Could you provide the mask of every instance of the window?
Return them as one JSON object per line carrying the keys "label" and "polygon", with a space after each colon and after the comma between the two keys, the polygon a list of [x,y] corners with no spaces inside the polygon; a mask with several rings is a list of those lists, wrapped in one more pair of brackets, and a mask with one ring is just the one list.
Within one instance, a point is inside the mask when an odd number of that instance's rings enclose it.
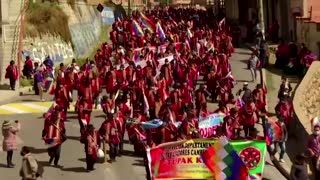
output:
{"label": "window", "polygon": [[320,23],[317,23],[316,26],[317,32],[320,32]]}
{"label": "window", "polygon": [[220,0],[220,4],[219,4],[221,9],[225,8],[225,0]]}

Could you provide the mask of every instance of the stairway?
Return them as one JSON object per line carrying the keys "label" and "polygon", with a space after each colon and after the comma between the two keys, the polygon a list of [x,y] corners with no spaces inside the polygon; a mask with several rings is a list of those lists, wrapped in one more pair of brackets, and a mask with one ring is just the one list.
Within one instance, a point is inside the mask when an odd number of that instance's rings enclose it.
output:
{"label": "stairway", "polygon": [[[17,62],[15,63],[18,64],[18,58],[17,54],[18,50],[20,27],[20,13],[23,7],[25,0],[10,0],[9,3],[9,20],[8,24],[3,24],[2,27],[1,41],[0,48],[0,84],[8,84],[8,80],[4,79],[5,74],[5,70],[8,65],[12,59],[13,60]],[[23,63],[21,63],[21,66],[23,66]]]}

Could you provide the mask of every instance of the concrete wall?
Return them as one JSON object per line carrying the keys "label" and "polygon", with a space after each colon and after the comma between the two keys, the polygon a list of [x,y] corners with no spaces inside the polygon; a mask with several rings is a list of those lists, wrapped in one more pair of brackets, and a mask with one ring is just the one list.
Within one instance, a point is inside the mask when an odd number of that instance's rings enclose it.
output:
{"label": "concrete wall", "polygon": [[8,22],[9,20],[9,0],[1,0],[1,21],[4,22]]}
{"label": "concrete wall", "polygon": [[96,6],[89,5],[80,2],[75,6],[75,10],[71,8],[72,7],[65,3],[61,5],[64,11],[69,17],[69,26],[74,47],[74,51],[76,56],[84,56],[94,48],[100,36],[102,26],[102,22],[100,12],[97,11]]}
{"label": "concrete wall", "polygon": [[[26,38],[23,49],[24,53],[24,57],[28,55],[35,61],[43,61],[45,57],[49,55],[55,62],[69,62],[73,58],[79,57],[83,57],[87,56],[90,51],[94,48],[99,41],[102,25],[100,14],[96,9],[96,6],[88,5],[83,2],[78,2],[74,7],[74,9],[66,3],[60,3],[63,10],[69,17],[68,21],[72,42],[64,42],[60,37],[52,35],[47,34],[37,38]],[[73,49],[71,44],[74,44]]]}
{"label": "concrete wall", "polygon": [[317,31],[316,23],[312,23],[304,21],[305,20],[299,19],[301,20],[297,20],[297,38],[298,42],[305,43],[308,48],[313,52],[317,54],[319,58],[320,53],[319,51],[320,35],[320,31]]}
{"label": "concrete wall", "polygon": [[229,19],[233,20],[237,20],[239,19],[239,15],[238,0],[225,0],[225,7],[227,7],[226,10],[226,17]]}
{"label": "concrete wall", "polygon": [[67,43],[63,41],[60,37],[50,35],[46,35],[39,38],[30,39],[26,40],[29,42],[24,43],[23,53],[24,59],[26,56],[30,56],[34,61],[39,62],[43,60],[49,55],[54,62],[55,63],[63,62],[66,61],[70,61],[73,57],[74,59],[74,52],[72,48],[71,43]]}
{"label": "concrete wall", "polygon": [[308,133],[311,133],[311,119],[315,117],[320,117],[320,108],[319,110],[320,102],[320,92],[319,88],[320,84],[320,62],[318,61],[314,61],[316,62],[313,62],[307,73],[299,85],[295,93],[297,95],[295,95],[293,100],[294,110],[299,120],[304,127]]}

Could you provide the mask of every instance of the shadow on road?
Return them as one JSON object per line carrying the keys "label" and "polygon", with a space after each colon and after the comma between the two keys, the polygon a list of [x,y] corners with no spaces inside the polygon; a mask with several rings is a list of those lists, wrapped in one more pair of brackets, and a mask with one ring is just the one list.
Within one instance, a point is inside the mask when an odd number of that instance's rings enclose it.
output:
{"label": "shadow on road", "polygon": [[47,148],[38,148],[40,149],[33,147],[29,147],[31,152],[31,153],[36,154],[48,153],[47,152]]}
{"label": "shadow on road", "polygon": [[248,80],[235,80],[239,83],[249,82],[248,81]]}
{"label": "shadow on road", "polygon": [[106,118],[106,115],[102,114],[104,115],[96,115],[95,118]]}
{"label": "shadow on road", "polygon": [[35,102],[35,99],[23,99],[20,101],[25,102]]}
{"label": "shadow on road", "polygon": [[132,165],[137,166],[144,166],[144,160],[138,159],[137,158],[133,164],[132,162]]}
{"label": "shadow on road", "polygon": [[[241,60],[239,61],[245,64],[248,64],[248,59],[243,59],[245,60]],[[247,69],[247,68],[246,67],[246,69]]]}
{"label": "shadow on road", "polygon": [[80,137],[78,136],[67,136],[67,140],[71,140],[80,141]]}
{"label": "shadow on road", "polygon": [[79,158],[78,160],[82,162],[86,162],[86,158]]}
{"label": "shadow on road", "polygon": [[53,165],[50,165],[48,161],[37,161],[39,165],[41,165],[43,167],[50,167]]}
{"label": "shadow on road", "polygon": [[280,69],[275,68],[273,65],[270,65],[266,67],[266,70],[270,72],[271,74],[275,74],[279,76],[283,76],[283,74],[284,74],[282,70]]}
{"label": "shadow on road", "polygon": [[135,157],[140,157],[133,152],[135,151],[124,150],[123,151],[122,155],[126,156]]}
{"label": "shadow on road", "polygon": [[71,172],[82,173],[80,172],[85,173],[88,171],[83,167],[73,167],[69,168],[61,168],[62,171]]}
{"label": "shadow on road", "polygon": [[1,164],[0,162],[0,168],[7,168],[7,165],[5,164]]}
{"label": "shadow on road", "polygon": [[76,116],[67,116],[67,119],[78,119],[78,118],[77,114]]}
{"label": "shadow on road", "polygon": [[124,144],[131,144],[129,140],[125,139],[123,141]]}

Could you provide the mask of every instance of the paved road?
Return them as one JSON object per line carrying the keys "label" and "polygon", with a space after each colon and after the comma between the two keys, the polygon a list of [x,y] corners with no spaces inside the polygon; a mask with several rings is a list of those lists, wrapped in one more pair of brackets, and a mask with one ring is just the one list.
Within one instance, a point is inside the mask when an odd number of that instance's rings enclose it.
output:
{"label": "paved road", "polygon": [[[17,119],[21,121],[22,125],[22,129],[18,136],[23,140],[22,144],[34,147],[34,153],[39,162],[45,165],[45,177],[42,179],[51,180],[67,180],[71,179],[86,180],[93,178],[99,178],[99,180],[124,180],[128,179],[133,180],[145,180],[145,171],[142,165],[142,159],[132,155],[133,149],[131,145],[125,143],[125,155],[119,158],[117,162],[112,164],[97,164],[95,171],[88,173],[85,170],[85,163],[84,159],[85,155],[84,151],[84,147],[79,141],[79,126],[76,118],[76,114],[69,113],[69,120],[66,125],[68,140],[63,144],[60,164],[64,167],[60,168],[56,168],[47,166],[46,163],[49,159],[46,152],[46,148],[41,138],[41,131],[43,127],[42,113],[19,114],[5,113],[0,113],[0,117],[1,121],[7,119],[13,120]],[[237,52],[232,58],[232,67],[233,75],[239,81],[234,90],[235,91],[242,87],[242,82],[247,81],[251,81],[251,75],[249,71],[245,69],[246,65],[244,61],[248,59],[249,56],[249,52],[245,50],[237,50]],[[4,152],[0,152],[0,179],[19,179],[18,173],[21,162],[21,158],[16,151],[14,155],[14,162],[17,166],[16,168],[10,169],[5,168],[6,157]],[[284,179],[277,169],[270,164],[271,162],[267,154],[266,158],[267,161],[264,172],[264,177],[267,179],[275,179],[280,180]],[[25,96],[15,98],[17,99],[12,99],[12,103],[17,103],[26,102],[31,103],[39,98],[29,95]],[[102,113],[100,112],[95,112],[91,115],[93,116],[92,121],[95,127],[99,127],[103,120]],[[216,108],[216,104],[210,104],[209,107],[212,111]],[[250,82],[250,87],[254,87],[256,85]],[[15,108],[19,109],[19,105]]]}

